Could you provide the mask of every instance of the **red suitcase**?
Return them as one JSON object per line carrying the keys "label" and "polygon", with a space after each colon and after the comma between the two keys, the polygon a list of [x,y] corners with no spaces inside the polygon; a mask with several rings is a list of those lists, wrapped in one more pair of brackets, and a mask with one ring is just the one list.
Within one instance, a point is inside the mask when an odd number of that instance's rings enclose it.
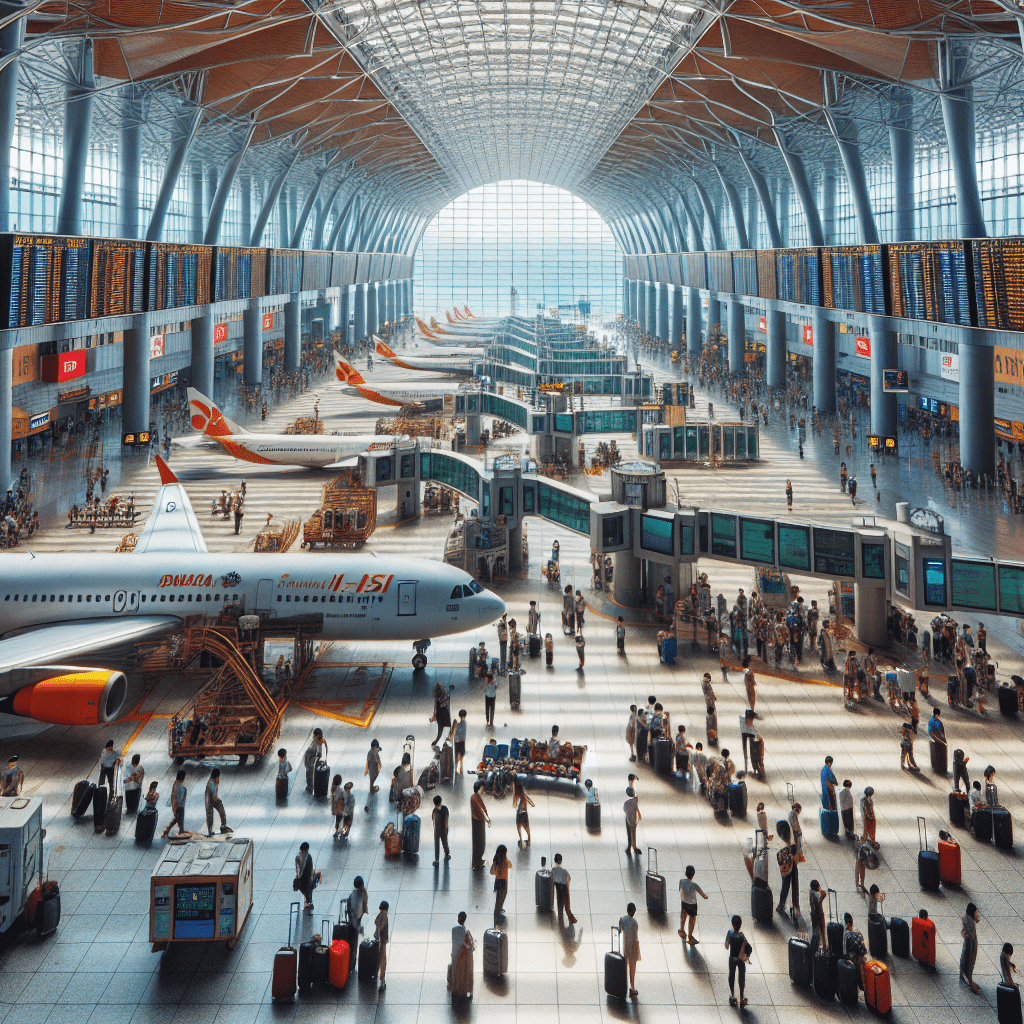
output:
{"label": "red suitcase", "polygon": [[296,990],[298,956],[296,948],[292,945],[293,933],[292,922],[294,917],[294,932],[297,937],[299,917],[299,903],[295,902],[290,905],[289,916],[289,928],[288,945],[282,948],[275,954],[272,981],[272,1000],[293,1000]]}
{"label": "red suitcase", "polygon": [[863,975],[866,1004],[879,1015],[887,1015],[891,1008],[891,985],[888,967],[880,961],[871,959],[864,962]]}
{"label": "red suitcase", "polygon": [[940,832],[938,846],[940,879],[943,884],[959,886],[961,882],[961,852],[959,844],[945,832]]}
{"label": "red suitcase", "polygon": [[918,961],[927,966],[934,968],[936,960],[936,925],[927,917],[927,911],[922,909],[919,916],[914,917],[912,923],[912,954]]}
{"label": "red suitcase", "polygon": [[331,942],[329,954],[329,981],[332,986],[341,989],[345,987],[349,978],[351,951],[349,943],[342,939],[336,939]]}

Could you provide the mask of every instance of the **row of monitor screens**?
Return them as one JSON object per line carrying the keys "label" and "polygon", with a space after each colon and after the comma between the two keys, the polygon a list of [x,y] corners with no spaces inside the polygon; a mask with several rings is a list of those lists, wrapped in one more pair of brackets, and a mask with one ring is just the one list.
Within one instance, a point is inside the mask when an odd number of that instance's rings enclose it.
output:
{"label": "row of monitor screens", "polygon": [[[947,585],[949,602],[953,607],[1017,615],[1024,615],[1024,565],[955,558],[950,559],[948,574],[944,559],[924,559],[922,567],[925,587],[924,602],[926,606],[945,607],[947,602]],[[903,545],[897,545],[895,554],[896,568],[895,589],[906,597],[909,569],[907,553]]]}
{"label": "row of monitor screens", "polygon": [[[696,519],[696,538],[694,524],[686,519],[679,519],[678,551],[682,557],[704,554],[786,569],[843,578],[886,579],[885,541],[862,539],[853,531],[834,530],[753,517],[713,512],[698,512]],[[644,513],[641,517],[641,548],[668,556],[674,556],[674,524],[677,520]],[[859,538],[861,542],[861,570],[857,572],[856,546]]]}

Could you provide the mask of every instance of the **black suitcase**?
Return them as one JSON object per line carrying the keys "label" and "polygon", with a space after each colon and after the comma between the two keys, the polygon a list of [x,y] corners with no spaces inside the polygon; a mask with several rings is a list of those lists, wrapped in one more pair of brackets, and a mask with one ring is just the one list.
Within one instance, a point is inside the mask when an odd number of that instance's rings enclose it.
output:
{"label": "black suitcase", "polygon": [[149,842],[153,840],[155,833],[158,817],[158,813],[155,807],[147,806],[140,811],[136,819],[135,838],[136,842]]}
{"label": "black suitcase", "polygon": [[939,856],[936,851],[926,850],[920,850],[918,856],[918,874],[920,888],[931,891],[938,891],[940,887]]}
{"label": "black suitcase", "polygon": [[756,922],[763,925],[770,925],[773,920],[772,890],[761,879],[754,879],[751,889],[751,914]]}
{"label": "black suitcase", "polygon": [[838,921],[830,921],[826,926],[828,948],[830,952],[837,957],[843,953],[845,929],[843,923]]}
{"label": "black suitcase", "polygon": [[803,987],[811,986],[813,975],[812,956],[809,941],[798,937],[791,937],[788,944],[789,966],[789,975],[792,983]]}
{"label": "black suitcase", "polygon": [[729,785],[729,811],[733,817],[745,818],[747,813],[747,790],[745,780],[740,780]]}
{"label": "black suitcase", "polygon": [[141,788],[132,788],[124,791],[124,808],[129,814],[133,814],[137,813],[141,796]]}
{"label": "black suitcase", "polygon": [[1013,847],[1013,827],[1012,818],[1009,810],[1003,807],[998,807],[992,811],[992,828],[996,846],[1003,849],[1009,849]]}
{"label": "black suitcase", "polygon": [[328,795],[330,779],[330,767],[323,760],[318,760],[314,770],[314,777],[313,794],[315,798],[326,798]]}
{"label": "black suitcase", "polygon": [[934,771],[943,776],[947,775],[948,767],[948,755],[946,743],[931,739],[929,741],[931,766]]}
{"label": "black suitcase", "polygon": [[958,791],[952,791],[949,795],[949,818],[952,825],[959,828],[966,828],[966,814],[968,806],[968,796]]}
{"label": "black suitcase", "polygon": [[856,965],[849,959],[839,959],[837,966],[837,993],[841,1004],[845,1006],[855,1006],[859,1003],[858,980],[858,971]]}
{"label": "black suitcase", "polygon": [[108,791],[106,786],[97,786],[94,791],[93,796],[93,808],[94,832],[98,834],[102,833],[104,829],[104,821],[106,816]]}
{"label": "black suitcase", "polygon": [[541,869],[536,872],[535,879],[535,904],[538,909],[544,911],[551,911],[553,903],[553,883],[551,873],[546,867],[546,857],[541,857]]}
{"label": "black suitcase", "polygon": [[539,658],[541,651],[541,638],[539,634],[530,634],[528,652],[530,658]]}
{"label": "black suitcase", "polygon": [[667,914],[667,890],[665,877],[657,873],[657,852],[655,848],[648,846],[648,869],[646,875],[646,900],[648,913]]}
{"label": "black suitcase", "polygon": [[669,776],[673,774],[674,749],[672,742],[668,737],[660,736],[654,742],[652,750],[652,763],[655,771],[662,775]]}
{"label": "black suitcase", "polygon": [[1020,993],[1018,987],[1000,981],[997,987],[997,1016],[998,1024],[1022,1024],[1022,1011]]}
{"label": "black suitcase", "polygon": [[585,822],[588,830],[600,830],[601,826],[601,808],[600,801],[588,801],[585,806]]}
{"label": "black suitcase", "polygon": [[468,670],[470,676],[475,676],[477,669],[477,648],[471,646],[468,659]]}
{"label": "black suitcase", "polygon": [[36,904],[33,924],[35,928],[39,939],[44,939],[55,933],[59,924],[61,913],[61,899],[58,883],[47,881],[43,886],[43,892]]}
{"label": "black suitcase", "polygon": [[329,984],[330,948],[321,942],[315,946],[312,956],[312,984],[325,986]]}
{"label": "black suitcase", "polygon": [[604,955],[604,982],[606,994],[620,1000],[626,1001],[628,994],[627,961],[618,949],[619,937],[617,926],[611,926],[611,933],[612,949]]}
{"label": "black suitcase", "polygon": [[1001,715],[1011,717],[1015,717],[1018,712],[1018,696],[1016,687],[1001,685],[996,688]]}
{"label": "black suitcase", "polygon": [[103,830],[107,836],[111,836],[116,835],[119,831],[122,817],[124,800],[122,793],[118,793],[115,786],[115,794],[108,802],[105,815],[103,821]]}
{"label": "black suitcase", "polygon": [[73,793],[71,815],[77,819],[83,817],[89,811],[92,806],[96,785],[88,780],[82,780],[75,785]]}
{"label": "black suitcase", "polygon": [[310,987],[313,982],[313,956],[315,949],[319,946],[319,942],[311,940],[300,944],[298,954],[297,983],[300,990]]}
{"label": "black suitcase", "polygon": [[278,776],[275,782],[275,796],[277,801],[282,801],[287,800],[288,794],[289,781],[287,776]]}
{"label": "black suitcase", "polygon": [[831,1000],[835,998],[837,987],[837,968],[838,958],[827,952],[820,950],[813,958],[812,970],[813,974],[813,988],[819,997],[826,1000]]}
{"label": "black suitcase", "polygon": [[985,807],[978,807],[971,813],[971,832],[979,842],[987,843],[991,842],[993,827],[993,816],[991,808]]}
{"label": "black suitcase", "polygon": [[870,954],[873,959],[882,960],[886,959],[888,950],[887,931],[886,922],[884,916],[877,913],[869,914],[868,923],[868,942]]}
{"label": "black suitcase", "polygon": [[363,983],[376,980],[379,968],[379,941],[374,937],[365,940],[358,946],[358,980]]}
{"label": "black suitcase", "polygon": [[521,695],[521,674],[517,671],[510,671],[508,674],[508,688],[510,709],[520,709]]}
{"label": "black suitcase", "polygon": [[889,928],[891,939],[892,952],[895,957],[910,958],[910,927],[907,921],[898,917],[892,917],[889,923]]}
{"label": "black suitcase", "polygon": [[[358,933],[357,926],[349,922],[347,898],[341,898],[339,908],[338,921],[333,924],[331,936],[331,942],[341,939],[348,944],[350,952],[357,949],[358,941]],[[350,959],[350,970],[356,965]]]}

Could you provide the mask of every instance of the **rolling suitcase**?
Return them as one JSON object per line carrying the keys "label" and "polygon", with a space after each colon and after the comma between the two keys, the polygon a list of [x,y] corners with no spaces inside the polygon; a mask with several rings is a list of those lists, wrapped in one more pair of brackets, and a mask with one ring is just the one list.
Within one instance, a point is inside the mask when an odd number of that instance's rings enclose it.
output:
{"label": "rolling suitcase", "polygon": [[333,925],[331,935],[331,942],[339,939],[344,940],[349,946],[350,951],[356,948],[358,941],[358,927],[350,922],[348,912],[348,899],[343,897],[340,901],[338,920]]}
{"label": "rolling suitcase", "polygon": [[655,771],[660,774],[670,777],[673,773],[674,749],[671,739],[664,736],[659,736],[654,742],[652,748],[652,760]]}
{"label": "rolling suitcase", "polygon": [[453,748],[450,743],[445,742],[441,748],[440,769],[440,775],[441,781],[452,781],[454,778],[454,757]]}
{"label": "rolling suitcase", "polygon": [[791,937],[788,944],[789,976],[792,983],[806,988],[811,985],[813,976],[813,966],[810,946],[808,940],[798,937]]}
{"label": "rolling suitcase", "polygon": [[289,914],[289,929],[288,944],[278,950],[274,958],[272,981],[272,1000],[293,999],[296,989],[298,954],[292,943],[294,917],[294,932],[298,931],[299,912],[300,904],[295,902],[290,905]]}
{"label": "rolling suitcase", "polygon": [[993,824],[993,813],[990,807],[978,807],[971,812],[971,832],[979,842],[990,843],[992,838]]}
{"label": "rolling suitcase", "polygon": [[859,997],[856,965],[850,960],[843,958],[838,961],[837,968],[837,993],[841,1004],[848,1007],[858,1005]]}
{"label": "rolling suitcase", "polygon": [[537,908],[543,911],[551,911],[553,902],[553,883],[551,873],[546,867],[546,857],[541,857],[541,869],[536,872],[535,879],[535,903]]}
{"label": "rolling suitcase", "polygon": [[299,945],[298,950],[297,985],[300,990],[311,987],[313,981],[313,953],[319,945],[319,940],[312,939]]}
{"label": "rolling suitcase", "polygon": [[938,845],[939,867],[940,881],[944,884],[949,885],[960,886],[962,877],[961,864],[961,853],[959,844],[947,833],[940,832]]}
{"label": "rolling suitcase", "polygon": [[328,934],[328,927],[331,923],[329,919],[323,919],[320,937],[314,945],[312,956],[311,974],[313,985],[326,986],[329,982],[329,947],[323,942],[323,938]]}
{"label": "rolling suitcase", "polygon": [[329,788],[330,778],[330,768],[324,761],[318,760],[314,770],[313,789],[313,794],[315,798],[322,799],[327,797]]}
{"label": "rolling suitcase", "polygon": [[936,960],[936,926],[928,917],[926,910],[922,909],[912,922],[912,944],[913,954],[916,959],[927,967],[934,968]]}
{"label": "rolling suitcase", "polygon": [[875,1012],[880,1015],[887,1015],[891,1008],[891,982],[888,967],[876,959],[870,959],[865,962],[863,972],[865,996],[865,1003]]}
{"label": "rolling suitcase", "polygon": [[329,985],[342,990],[347,983],[350,974],[351,954],[349,943],[343,939],[333,939],[329,948]]}
{"label": "rolling suitcase", "polygon": [[1019,988],[1001,981],[997,986],[997,1016],[998,1024],[1022,1024],[1022,1009]]}
{"label": "rolling suitcase", "polygon": [[402,831],[402,843],[403,853],[408,856],[418,855],[420,842],[421,820],[417,814],[409,814],[405,819]]}
{"label": "rolling suitcase", "polygon": [[886,922],[883,914],[873,913],[868,916],[868,944],[871,957],[876,960],[884,960],[887,955],[888,947]]}
{"label": "rolling suitcase", "polygon": [[605,954],[604,963],[604,984],[606,994],[620,1000],[625,1001],[628,996],[627,962],[619,949],[620,938],[617,926],[611,926],[611,950]]}
{"label": "rolling suitcase", "polygon": [[948,772],[948,759],[947,746],[945,742],[941,742],[931,738],[929,743],[931,766],[936,773],[945,776]]}
{"label": "rolling suitcase", "polygon": [[541,638],[539,634],[530,634],[528,644],[528,653],[530,658],[537,658],[540,656],[541,648]]}
{"label": "rolling suitcase", "polygon": [[588,798],[585,807],[585,823],[588,830],[600,830],[601,826],[601,806],[597,789],[592,787],[588,793]]}
{"label": "rolling suitcase", "polygon": [[839,831],[839,817],[838,810],[821,808],[819,811],[819,821],[821,833],[825,836],[838,835]]}
{"label": "rolling suitcase", "polygon": [[763,830],[757,829],[755,833],[755,845],[752,855],[753,865],[751,895],[751,915],[758,924],[769,925],[773,919],[772,891],[767,882],[767,837]]}
{"label": "rolling suitcase", "polygon": [[103,821],[103,830],[107,836],[113,836],[119,832],[123,810],[124,798],[122,793],[117,792],[118,786],[115,781],[114,794],[108,802]]}
{"label": "rolling suitcase", "polygon": [[129,814],[133,814],[137,813],[141,796],[141,788],[135,788],[124,791],[124,808]]}
{"label": "rolling suitcase", "polygon": [[836,891],[832,889],[827,889],[828,901],[829,921],[826,927],[826,939],[830,953],[838,958],[842,956],[844,951],[845,931],[843,923],[838,920],[838,900]]}
{"label": "rolling suitcase", "polygon": [[1018,714],[1018,696],[1016,686],[1011,686],[1001,685],[996,688],[1000,712],[1005,716],[1014,717]]}
{"label": "rolling suitcase", "polygon": [[955,827],[962,828],[966,828],[967,824],[966,817],[968,805],[968,796],[958,791],[952,791],[949,795],[949,816],[951,824]]}
{"label": "rolling suitcase", "polygon": [[59,924],[61,913],[61,898],[58,882],[47,880],[40,886],[39,895],[31,915],[26,912],[26,922],[35,927],[38,939],[44,939],[55,933]]}
{"label": "rolling suitcase", "polygon": [[926,819],[918,816],[919,840],[918,869],[919,884],[922,888],[931,891],[938,891],[940,884],[939,855],[937,851],[928,849]]}
{"label": "rolling suitcase", "polygon": [[1003,807],[997,807],[992,812],[992,828],[996,846],[1003,849],[1009,849],[1013,847],[1013,827],[1012,818],[1009,810]]}
{"label": "rolling suitcase", "polygon": [[95,791],[95,784],[88,780],[82,780],[75,785],[72,798],[71,815],[77,819],[87,814],[92,805]]}
{"label": "rolling suitcase", "polygon": [[837,987],[837,970],[838,958],[829,952],[819,949],[812,961],[813,987],[815,992],[821,999],[830,1000],[835,998]]}
{"label": "rolling suitcase", "polygon": [[377,979],[379,968],[379,956],[380,950],[378,940],[374,937],[365,940],[358,946],[358,979],[362,984]]}
{"label": "rolling suitcase", "polygon": [[135,838],[136,842],[149,842],[153,840],[155,833],[158,817],[158,813],[156,808],[151,806],[147,806],[140,811],[136,818]]}
{"label": "rolling suitcase", "polygon": [[646,875],[646,898],[648,913],[663,914],[667,912],[667,890],[665,877],[657,873],[657,849],[648,846],[648,869]]}
{"label": "rolling suitcase", "polygon": [[745,818],[747,811],[747,789],[744,779],[730,784],[729,789],[729,811],[733,817]]}
{"label": "rolling suitcase", "polygon": [[94,791],[93,796],[93,809],[94,831],[97,835],[103,832],[107,806],[108,791],[106,786],[97,786]]}
{"label": "rolling suitcase", "polygon": [[521,697],[521,675],[519,671],[510,671],[508,675],[508,688],[510,708],[516,710],[520,709]]}
{"label": "rolling suitcase", "polygon": [[287,800],[288,796],[289,781],[287,776],[277,776],[275,784],[275,796],[277,801],[283,801]]}
{"label": "rolling suitcase", "polygon": [[483,969],[484,973],[496,976],[503,976],[508,970],[508,940],[507,933],[498,929],[489,929],[484,932]]}
{"label": "rolling suitcase", "polygon": [[890,918],[889,928],[893,955],[897,957],[908,958],[910,954],[910,926],[904,919],[897,917]]}

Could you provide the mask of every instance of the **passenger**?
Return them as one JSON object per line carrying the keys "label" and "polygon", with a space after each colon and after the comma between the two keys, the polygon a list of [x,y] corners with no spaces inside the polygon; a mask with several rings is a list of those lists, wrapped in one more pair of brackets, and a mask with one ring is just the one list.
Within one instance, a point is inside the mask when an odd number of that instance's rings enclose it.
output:
{"label": "passenger", "polygon": [[0,778],[0,796],[9,797],[15,797],[21,794],[24,782],[24,771],[20,768],[18,755],[12,755],[8,760],[7,768]]}
{"label": "passenger", "polygon": [[219,796],[220,768],[214,768],[206,785],[204,797],[208,837],[212,835],[214,810],[218,812],[220,819],[220,833],[229,833],[233,831],[228,827],[223,803]]}
{"label": "passenger", "polygon": [[[364,776],[369,775],[370,779],[369,797],[371,797],[379,791],[379,786],[376,785],[376,779],[379,775],[381,768],[380,746],[378,741],[374,738],[371,742],[364,769]],[[364,809],[367,814],[370,810],[368,797],[368,802]]]}
{"label": "passenger", "polygon": [[330,802],[331,812],[335,817],[333,839],[340,839],[340,834],[341,822],[343,815],[344,790],[342,788],[342,776],[339,774],[335,774],[332,779],[330,793]]}
{"label": "passenger", "polygon": [[113,795],[115,787],[115,768],[124,762],[114,749],[114,742],[111,738],[106,743],[100,759],[100,770],[98,786],[102,786],[109,782],[109,793]]}
{"label": "passenger", "polygon": [[171,790],[171,798],[172,818],[162,834],[161,838],[167,838],[172,826],[177,823],[179,836],[185,834],[184,820],[185,806],[187,795],[187,788],[184,784],[186,777],[185,769],[179,769],[176,774],[176,778]]}
{"label": "passenger", "polygon": [[304,763],[306,774],[306,793],[313,793],[314,772],[318,763],[328,751],[328,746],[320,728],[314,728],[312,740],[304,755]]}

